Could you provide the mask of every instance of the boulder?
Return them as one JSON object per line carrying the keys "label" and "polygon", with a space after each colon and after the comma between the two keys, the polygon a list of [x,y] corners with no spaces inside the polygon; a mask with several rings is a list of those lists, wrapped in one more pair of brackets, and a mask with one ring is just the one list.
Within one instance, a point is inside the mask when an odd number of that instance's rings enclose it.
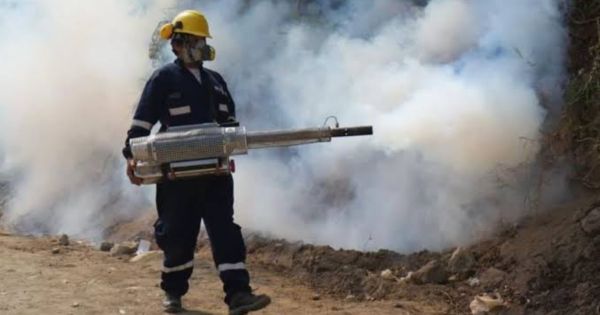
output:
{"label": "boulder", "polygon": [[414,283],[421,284],[429,283],[442,284],[447,282],[449,276],[447,271],[441,263],[437,260],[432,260],[418,270],[413,273],[410,278]]}
{"label": "boulder", "polygon": [[584,232],[585,232],[589,235],[596,235],[600,233],[600,208],[595,208],[589,212],[581,221],[581,226]]}
{"label": "boulder", "polygon": [[503,271],[493,267],[487,268],[484,272],[479,275],[480,284],[484,287],[495,287],[499,286],[506,277],[507,276],[506,272]]}
{"label": "boulder", "polygon": [[486,294],[475,296],[474,300],[470,304],[470,310],[473,315],[478,315],[493,314],[502,309],[506,306],[505,302],[500,295],[496,293],[491,295],[490,294]]}
{"label": "boulder", "polygon": [[386,269],[382,271],[380,275],[381,277],[382,278],[386,280],[394,280],[395,278],[394,274],[393,273],[390,269]]}
{"label": "boulder", "polygon": [[68,235],[67,234],[63,234],[59,237],[58,243],[62,246],[68,246],[70,244]]}
{"label": "boulder", "polygon": [[110,251],[110,255],[115,256],[129,255],[133,255],[136,252],[137,248],[137,243],[135,242],[125,242],[117,244],[116,244],[112,247]]}
{"label": "boulder", "polygon": [[453,253],[448,261],[448,271],[452,273],[458,274],[459,276],[466,275],[471,272],[475,264],[475,260],[471,252],[459,246]]}
{"label": "boulder", "polygon": [[105,241],[100,244],[99,248],[101,251],[105,251],[107,252],[111,250],[113,248],[114,244],[114,243]]}

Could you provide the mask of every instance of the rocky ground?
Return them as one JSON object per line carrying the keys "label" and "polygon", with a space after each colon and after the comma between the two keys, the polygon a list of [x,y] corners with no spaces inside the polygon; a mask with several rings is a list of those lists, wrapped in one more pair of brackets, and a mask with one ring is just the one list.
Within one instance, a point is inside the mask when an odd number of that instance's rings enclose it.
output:
{"label": "rocky ground", "polygon": [[[132,255],[127,243],[123,244],[118,251],[104,252],[95,246],[71,240],[66,237],[35,237],[17,236],[0,232],[0,314],[14,315],[33,314],[162,314],[160,304],[163,295],[158,287],[162,253],[154,252],[141,256],[141,260],[131,262]],[[287,276],[252,264],[253,287],[260,293],[266,293],[273,297],[274,302],[266,309],[256,314],[408,314],[392,300],[363,303],[353,300],[340,299],[324,294],[320,295],[311,287]],[[220,282],[210,258],[201,253],[196,260],[190,293],[183,300],[189,310],[185,314],[207,315],[212,314],[227,314]]]}
{"label": "rocky ground", "polygon": [[[256,291],[270,294],[274,301],[272,306],[257,314],[600,314],[600,198],[589,197],[537,214],[517,225],[502,229],[495,237],[468,247],[451,249],[443,253],[422,252],[404,255],[388,251],[366,252],[333,249],[328,247],[268,239],[246,232],[250,266]],[[150,214],[146,219],[115,228],[112,236],[134,240],[127,242],[93,244],[72,240],[68,236],[30,237],[0,233],[0,273],[2,280],[0,291],[0,314],[160,314],[161,291],[157,286],[162,256],[153,243],[148,253],[136,256],[135,252],[139,245],[135,240],[146,239],[152,218]],[[202,236],[199,243],[191,291],[185,301],[191,310],[188,314],[222,314],[227,311],[222,303],[221,285],[214,269],[207,240]]]}
{"label": "rocky ground", "polygon": [[[254,268],[307,286],[316,294],[339,301],[364,305],[368,310],[381,302],[390,302],[397,314],[447,314],[475,314],[479,310],[488,310],[493,314],[600,314],[600,211],[600,198],[590,196],[531,216],[518,224],[503,228],[492,238],[468,247],[450,249],[445,252],[422,252],[404,255],[389,251],[365,252],[346,250],[335,250],[329,247],[268,239],[252,233],[246,233],[249,260]],[[150,229],[141,229],[154,219],[150,216],[145,220],[123,226],[112,231],[121,238],[133,239],[150,235]],[[210,262],[210,249],[206,239],[201,237],[198,247],[198,258]],[[345,314],[376,314],[362,310],[344,310]]]}

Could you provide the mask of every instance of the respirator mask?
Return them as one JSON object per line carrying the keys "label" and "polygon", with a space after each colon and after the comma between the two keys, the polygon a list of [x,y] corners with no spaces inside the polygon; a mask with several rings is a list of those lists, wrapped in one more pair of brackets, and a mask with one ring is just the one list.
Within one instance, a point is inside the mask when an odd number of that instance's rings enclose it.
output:
{"label": "respirator mask", "polygon": [[211,61],[215,59],[215,51],[213,47],[207,44],[205,38],[195,37],[189,35],[183,34],[175,34],[172,39],[175,43],[180,44],[183,48],[178,55],[185,63],[195,63],[205,61]]}

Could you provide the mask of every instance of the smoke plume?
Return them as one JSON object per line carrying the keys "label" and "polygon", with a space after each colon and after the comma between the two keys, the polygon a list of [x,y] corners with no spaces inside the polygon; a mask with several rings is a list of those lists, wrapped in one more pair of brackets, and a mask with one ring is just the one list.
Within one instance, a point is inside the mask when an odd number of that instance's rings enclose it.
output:
{"label": "smoke plume", "polygon": [[[147,195],[127,185],[119,152],[135,101],[152,67],[146,55],[150,36],[158,21],[171,18],[182,8],[196,8],[206,13],[213,37],[211,43],[217,50],[217,61],[205,65],[223,74],[236,101],[239,120],[250,130],[320,126],[328,115],[336,115],[342,125],[374,125],[374,136],[335,140],[331,143],[287,149],[253,151],[246,157],[236,158],[236,218],[244,227],[282,237],[357,249],[387,248],[403,251],[443,248],[473,241],[502,221],[516,220],[524,212],[523,204],[544,121],[559,108],[563,74],[565,39],[560,0],[549,0],[315,1],[278,2],[241,0],[157,2],[107,1],[99,2],[63,1],[0,2],[0,58],[3,62],[0,98],[0,152],[3,170],[14,181],[15,193],[6,211],[7,222],[28,231],[67,232],[95,238],[107,222],[137,215],[148,203]],[[171,55],[165,46],[163,60]]]}

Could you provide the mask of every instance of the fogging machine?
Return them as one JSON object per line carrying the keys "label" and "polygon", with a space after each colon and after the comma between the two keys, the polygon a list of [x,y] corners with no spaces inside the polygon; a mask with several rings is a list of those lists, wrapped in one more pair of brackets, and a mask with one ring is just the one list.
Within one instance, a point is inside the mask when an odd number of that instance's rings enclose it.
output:
{"label": "fogging machine", "polygon": [[322,142],[330,142],[331,138],[352,136],[369,135],[373,134],[372,126],[362,126],[342,128],[325,126],[314,128],[262,131],[248,131],[237,123],[221,125],[214,123],[172,127],[166,131],[148,136],[130,139],[130,146],[133,158],[136,162],[135,175],[143,179],[143,184],[152,184],[167,180],[175,180],[213,174],[229,174],[235,171],[235,163],[229,156],[247,154],[249,149],[253,149],[290,146]]}

